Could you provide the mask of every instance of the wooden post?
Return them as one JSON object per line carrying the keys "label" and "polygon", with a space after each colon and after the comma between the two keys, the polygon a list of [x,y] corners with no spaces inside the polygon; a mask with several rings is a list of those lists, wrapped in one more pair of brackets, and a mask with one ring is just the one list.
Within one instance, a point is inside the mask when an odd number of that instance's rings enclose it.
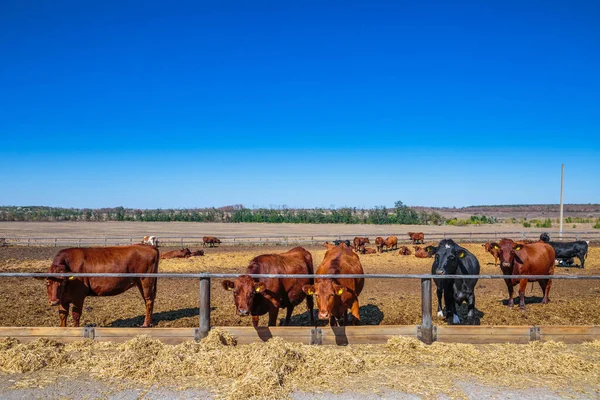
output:
{"label": "wooden post", "polygon": [[180,238],[181,247],[183,248],[183,237]]}
{"label": "wooden post", "polygon": [[104,247],[107,247],[107,239],[105,236],[104,241]]}
{"label": "wooden post", "polygon": [[56,249],[57,245],[57,238],[55,238],[54,241],[54,246]]}
{"label": "wooden post", "polygon": [[421,340],[426,344],[431,344],[433,340],[432,307],[432,302],[431,279],[421,279],[422,314],[421,335]]}
{"label": "wooden post", "polygon": [[203,338],[207,336],[209,332],[210,328],[210,277],[204,277],[200,279],[200,295],[199,316],[200,336]]}
{"label": "wooden post", "polygon": [[27,247],[30,247],[30,240],[32,239],[28,238],[27,243]]}
{"label": "wooden post", "polygon": [[78,241],[78,247],[81,247],[81,238],[79,238]]}

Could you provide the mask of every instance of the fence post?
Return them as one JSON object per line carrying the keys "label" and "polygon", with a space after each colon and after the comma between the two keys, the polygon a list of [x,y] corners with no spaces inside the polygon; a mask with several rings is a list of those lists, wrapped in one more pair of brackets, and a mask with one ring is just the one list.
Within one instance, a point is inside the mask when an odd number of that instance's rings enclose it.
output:
{"label": "fence post", "polygon": [[210,277],[201,277],[200,280],[200,296],[199,313],[199,317],[200,337],[203,338],[207,336],[209,332],[210,328]]}
{"label": "fence post", "polygon": [[104,247],[107,247],[107,239],[105,236],[104,241]]}
{"label": "fence post", "polygon": [[183,248],[183,237],[180,238],[181,247]]}
{"label": "fence post", "polygon": [[78,241],[78,247],[81,247],[81,238],[79,238]]}
{"label": "fence post", "polygon": [[54,241],[54,246],[56,249],[57,245],[57,238],[55,238]]}
{"label": "fence post", "polygon": [[235,247],[236,238],[237,237],[233,236],[233,246]]}
{"label": "fence post", "polygon": [[432,300],[431,279],[421,279],[422,314],[421,335],[421,340],[426,344],[431,344],[433,340],[432,307]]}
{"label": "fence post", "polygon": [[30,240],[32,239],[28,238],[27,243],[27,247],[30,247]]}

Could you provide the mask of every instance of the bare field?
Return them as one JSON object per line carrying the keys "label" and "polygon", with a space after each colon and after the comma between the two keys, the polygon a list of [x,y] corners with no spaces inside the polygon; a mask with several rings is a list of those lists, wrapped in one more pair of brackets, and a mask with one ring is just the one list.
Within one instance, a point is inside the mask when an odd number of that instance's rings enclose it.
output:
{"label": "bare field", "polygon": [[[471,225],[461,227],[447,226],[393,225],[358,225],[336,224],[282,224],[248,223],[231,224],[218,223],[167,222],[0,222],[0,237],[74,237],[137,236],[142,237],[146,235],[165,236],[187,236],[220,235],[227,236],[304,235],[319,236],[340,234],[345,235],[355,235],[372,236],[392,234],[405,234],[409,232],[441,233],[482,232],[526,232],[537,233],[558,231],[558,225],[548,229],[524,228],[518,224]],[[572,224],[565,224],[564,232],[592,231],[592,224],[577,224],[575,229]]]}
{"label": "bare field", "polygon": [[[573,281],[555,280],[550,295],[551,302],[547,305],[541,305],[542,293],[537,283],[529,285],[526,293],[527,313],[525,318],[517,307],[510,309],[504,305],[508,293],[503,280],[480,280],[476,288],[477,316],[481,325],[579,325],[600,324],[600,280]],[[420,324],[420,280],[368,279],[360,299],[362,324]],[[58,326],[58,310],[47,305],[44,280],[6,278],[0,280],[0,326]],[[159,279],[154,324],[163,327],[189,327],[198,326],[199,281],[186,279]],[[206,249],[206,256],[187,259],[162,260],[158,269],[162,272],[243,272],[249,261],[259,254],[284,252],[284,247],[218,247]],[[81,324],[100,326],[132,327],[142,325],[144,309],[143,302],[137,290],[132,290],[115,297],[87,297]],[[0,271],[46,271],[58,249],[50,248],[0,247]],[[400,256],[395,252],[387,252],[379,255],[362,255],[361,260],[365,273],[408,273],[413,274],[430,273],[432,259],[419,259],[413,256]],[[222,289],[220,280],[214,279],[211,286],[211,325],[216,326],[233,326],[250,325],[250,319],[235,316],[232,294]],[[556,268],[557,274],[600,275],[600,247],[591,246],[584,271],[577,268]],[[482,274],[500,274],[499,266],[493,266],[493,258],[478,244],[463,244],[480,259]],[[309,325],[308,313],[303,303],[293,312],[292,325]],[[322,246],[306,247],[313,255],[315,266],[323,260],[325,250]],[[458,312],[465,319],[466,305]],[[445,324],[441,319],[435,319],[434,324]],[[266,325],[266,318],[261,318],[261,325]],[[434,295],[434,311],[437,304]]]}

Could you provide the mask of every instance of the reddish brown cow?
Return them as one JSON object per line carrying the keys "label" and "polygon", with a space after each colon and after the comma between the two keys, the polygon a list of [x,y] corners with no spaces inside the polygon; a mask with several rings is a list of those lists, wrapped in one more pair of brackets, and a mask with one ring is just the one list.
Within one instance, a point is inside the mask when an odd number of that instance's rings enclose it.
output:
{"label": "reddish brown cow", "polygon": [[189,248],[182,248],[182,249],[165,252],[160,254],[160,259],[182,258],[187,258],[191,256],[192,254]]}
{"label": "reddish brown cow", "polygon": [[221,244],[221,242],[218,238],[211,236],[204,236],[203,239],[203,247],[207,247],[206,246],[208,243],[210,247],[215,247],[215,244]]}
{"label": "reddish brown cow", "polygon": [[407,246],[403,246],[400,248],[399,255],[411,255],[412,253],[408,247]]}
{"label": "reddish brown cow", "polygon": [[366,244],[370,244],[369,238],[367,237],[355,237],[353,240],[354,248],[357,249],[358,252],[361,248],[366,246]]}
{"label": "reddish brown cow", "polygon": [[494,257],[494,265],[497,265],[499,256],[499,247],[494,247],[491,242],[487,242],[484,244],[481,245],[485,248],[485,250],[488,252]]}
{"label": "reddish brown cow", "polygon": [[195,251],[190,254],[190,257],[200,256],[204,256],[204,250],[200,249]]}
{"label": "reddish brown cow", "polygon": [[415,257],[420,258],[429,258],[430,256],[428,252],[420,246],[413,246],[415,250]]}
{"label": "reddish brown cow", "polygon": [[323,245],[323,247],[326,247],[328,251],[329,250],[336,247],[335,245],[328,242],[325,242]]}
{"label": "reddish brown cow", "polygon": [[384,244],[388,249],[389,250],[397,250],[398,248],[398,240],[397,236],[392,236],[385,239]]}
{"label": "reddish brown cow", "polygon": [[377,252],[377,250],[372,248],[362,247],[359,253],[364,254],[376,254]]}
{"label": "reddish brown cow", "polygon": [[241,276],[233,281],[226,280],[221,283],[226,290],[232,290],[237,314],[241,316],[251,315],[253,326],[258,327],[259,316],[269,313],[268,326],[275,326],[278,314],[279,308],[287,308],[284,325],[289,325],[291,316],[295,306],[299,304],[306,298],[311,325],[314,323],[313,308],[313,296],[306,296],[303,290],[303,286],[313,284],[313,278],[294,278],[292,274],[313,274],[313,263],[311,254],[302,247],[295,247],[287,252],[279,254],[266,254],[255,257],[250,263],[246,270],[246,274],[285,274],[291,276],[287,278],[260,278],[254,279],[246,275]]}
{"label": "reddish brown cow", "polygon": [[410,238],[413,242],[413,244],[417,244],[420,242],[422,245],[424,242],[424,234],[421,232],[413,233],[415,232],[408,232],[408,234]]}
{"label": "reddish brown cow", "polygon": [[378,252],[380,253],[383,252],[383,247],[385,244],[385,240],[381,237],[376,237],[375,243],[377,251]]}
{"label": "reddish brown cow", "polygon": [[[498,247],[499,252],[500,266],[504,275],[552,275],[554,272],[554,260],[555,254],[552,247],[542,242],[536,242],[528,244],[519,243],[509,239],[503,239],[498,243],[492,243],[492,247]],[[513,288],[516,284],[520,284],[519,288],[520,302],[520,308],[525,311],[524,296],[525,290],[528,280],[525,279],[521,280],[507,278],[505,281],[509,295],[508,306],[511,307],[514,305],[513,296]],[[530,282],[538,281],[544,295],[542,303],[546,304],[549,300],[548,296],[551,285],[551,280],[543,279],[539,280],[531,278]]]}
{"label": "reddish brown cow", "polygon": [[333,274],[364,274],[362,266],[358,255],[351,251],[344,243],[326,252],[324,260],[317,269],[314,285],[304,285],[302,290],[309,295],[315,294],[317,302],[319,319],[329,319],[331,327],[337,325],[339,319],[343,317],[343,323],[347,326],[347,310],[350,309],[353,316],[355,324],[360,322],[359,307],[358,297],[363,289],[364,283],[364,278],[341,278],[337,279],[323,278],[318,278],[318,275]]}
{"label": "reddish brown cow", "polygon": [[[70,305],[73,304],[72,314],[75,328],[79,326],[84,301],[87,296],[110,296],[119,294],[124,292],[132,287],[137,286],[145,302],[146,310],[143,327],[151,327],[154,301],[156,294],[156,278],[128,278],[88,277],[80,278],[71,277],[67,278],[47,278],[47,285],[48,303],[53,306],[59,305],[60,326],[66,328]],[[156,247],[139,244],[128,246],[93,248],[70,248],[59,251],[55,257],[48,272],[57,273],[158,273],[159,252]]]}

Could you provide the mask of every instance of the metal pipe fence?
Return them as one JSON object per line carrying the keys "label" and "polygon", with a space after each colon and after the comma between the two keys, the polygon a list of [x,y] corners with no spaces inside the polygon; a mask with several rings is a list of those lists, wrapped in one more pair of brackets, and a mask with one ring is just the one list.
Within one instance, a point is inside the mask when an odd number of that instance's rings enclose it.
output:
{"label": "metal pipe fence", "polygon": [[[321,234],[317,235],[231,235],[218,236],[224,246],[295,245],[316,245],[335,240],[352,240],[356,236],[374,238],[378,236],[384,237],[397,236],[400,244],[413,243],[406,233],[375,233],[345,234],[339,233],[328,235]],[[112,246],[136,244],[141,242],[141,236],[132,236],[91,237],[5,237],[4,245],[13,246],[77,247],[98,246]],[[448,238],[463,242],[482,242],[492,240],[499,240],[506,237],[516,239],[539,239],[541,232],[515,231],[508,232],[446,232],[438,233],[424,232],[426,242],[434,242]],[[165,247],[199,246],[203,244],[202,236],[159,236],[159,245]],[[558,232],[546,230],[556,241],[583,240],[600,241],[600,231],[582,231],[564,232],[560,240]]]}
{"label": "metal pipe fence", "polygon": [[424,274],[321,274],[317,275],[311,274],[254,274],[232,273],[212,273],[208,272],[198,273],[39,273],[1,272],[0,278],[17,277],[51,278],[107,277],[120,278],[164,278],[199,279],[200,283],[199,294],[199,337],[206,337],[210,329],[210,321],[211,299],[210,292],[211,278],[234,278],[247,275],[253,278],[305,278],[326,279],[355,278],[378,279],[417,279],[421,281],[421,287],[422,321],[419,327],[420,337],[424,343],[431,344],[435,339],[435,329],[432,318],[432,290],[431,279],[512,279],[516,280],[525,279],[591,280],[600,280],[600,275],[446,275]]}

